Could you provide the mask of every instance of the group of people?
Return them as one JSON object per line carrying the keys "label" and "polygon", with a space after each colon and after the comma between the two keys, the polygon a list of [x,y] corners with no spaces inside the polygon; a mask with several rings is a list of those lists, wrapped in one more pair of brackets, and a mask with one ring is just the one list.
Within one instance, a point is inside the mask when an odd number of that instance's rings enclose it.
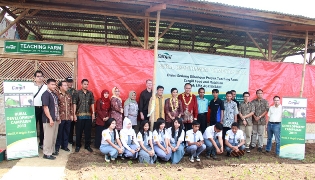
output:
{"label": "group of people", "polygon": [[[228,156],[235,156],[239,157],[257,146],[259,152],[263,152],[263,134],[266,126],[268,133],[268,140],[265,152],[271,152],[272,136],[275,135],[276,143],[276,154],[279,155],[281,112],[280,97],[274,96],[274,106],[269,108],[269,103],[263,97],[263,91],[260,89],[256,91],[256,99],[250,102],[250,93],[243,92],[244,102],[240,103],[236,100],[236,90],[226,92],[226,99],[221,101],[218,88],[212,90],[213,99],[209,102],[205,97],[205,89],[201,87],[198,91],[198,97],[191,93],[192,84],[188,83],[184,85],[184,93],[179,94],[176,88],[171,88],[171,97],[167,99],[163,98],[164,86],[157,86],[157,93],[152,97],[152,80],[146,80],[146,89],[141,92],[139,106],[136,100],[136,91],[130,91],[128,98],[124,103],[120,97],[120,90],[116,86],[112,90],[112,94],[106,89],[101,92],[101,97],[95,102],[93,92],[88,90],[89,81],[85,78],[81,82],[81,90],[75,90],[72,86],[72,77],[58,83],[59,91],[56,87],[56,81],[52,79],[47,79],[47,87],[43,82],[43,72],[35,71],[34,101],[36,116],[40,126],[40,138],[39,147],[43,149],[45,159],[54,159],[61,149],[68,151],[68,142],[73,143],[73,128],[75,123],[76,137],[75,152],[80,152],[83,131],[85,139],[85,148],[92,153],[91,142],[91,133],[92,123],[95,118],[95,147],[105,154],[105,161],[115,160],[118,156],[122,158],[126,157],[134,159],[138,158],[140,162],[154,163],[158,156],[163,162],[171,159],[172,163],[178,163],[183,157],[186,151],[190,156],[189,161],[200,161],[200,153],[206,149],[206,158],[218,159],[216,154],[222,154],[225,148]],[[210,109],[210,126],[207,125],[207,119],[208,109]],[[138,122],[138,113],[141,117]]]}

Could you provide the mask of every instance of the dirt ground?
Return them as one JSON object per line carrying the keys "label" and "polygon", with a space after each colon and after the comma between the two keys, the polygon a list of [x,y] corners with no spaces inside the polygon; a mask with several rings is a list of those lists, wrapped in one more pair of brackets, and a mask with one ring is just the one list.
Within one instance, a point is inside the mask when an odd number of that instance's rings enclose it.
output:
{"label": "dirt ground", "polygon": [[247,153],[244,157],[240,159],[228,157],[224,155],[219,155],[221,161],[216,161],[206,158],[203,152],[201,156],[201,162],[192,163],[188,160],[188,156],[185,156],[179,164],[173,165],[168,162],[160,162],[153,165],[141,164],[134,160],[126,159],[122,161],[119,157],[115,162],[106,163],[104,160],[104,156],[96,148],[92,154],[83,149],[78,153],[74,153],[70,154],[66,167],[66,175],[65,180],[80,179],[105,180],[128,179],[145,180],[150,179],[154,180],[189,179],[197,180],[206,179],[266,179],[315,179],[315,150],[315,144],[306,144],[306,157],[303,161],[278,158],[275,157],[275,153],[259,153],[255,148],[251,153]]}
{"label": "dirt ground", "polygon": [[13,160],[9,161],[5,160],[1,162],[0,163],[0,179],[1,179],[3,175],[9,171],[18,161],[19,160]]}

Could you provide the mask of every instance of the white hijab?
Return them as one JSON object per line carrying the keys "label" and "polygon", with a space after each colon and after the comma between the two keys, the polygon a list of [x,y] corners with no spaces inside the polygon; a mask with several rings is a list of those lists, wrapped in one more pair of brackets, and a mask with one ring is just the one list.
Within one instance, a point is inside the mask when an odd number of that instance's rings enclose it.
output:
{"label": "white hijab", "polygon": [[127,128],[127,126],[129,123],[132,124],[130,119],[126,117],[125,116],[123,123],[123,127],[122,131],[123,131],[125,135],[133,135],[133,131],[134,132],[131,125],[130,129]]}

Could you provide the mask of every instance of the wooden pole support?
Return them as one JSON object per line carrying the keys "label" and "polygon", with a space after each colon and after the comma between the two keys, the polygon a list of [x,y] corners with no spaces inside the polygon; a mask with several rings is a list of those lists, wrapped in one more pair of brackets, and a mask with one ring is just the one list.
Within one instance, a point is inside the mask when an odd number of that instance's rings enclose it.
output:
{"label": "wooden pole support", "polygon": [[307,55],[308,39],[308,31],[306,31],[305,44],[304,57],[304,61],[302,75],[301,87],[300,94],[301,99],[303,97],[304,83],[305,79],[305,75],[306,63]]}
{"label": "wooden pole support", "polygon": [[255,45],[259,50],[265,58],[267,61],[268,59],[266,55],[260,47],[259,45],[255,40],[250,34],[249,32],[246,32],[247,36],[248,35]]}
{"label": "wooden pole support", "polygon": [[27,14],[30,9],[27,9],[22,13],[12,22],[2,31],[0,33],[0,37],[2,35],[16,23]]}
{"label": "wooden pole support", "polygon": [[129,27],[122,19],[121,17],[117,17],[125,27],[133,36],[139,43],[144,49],[144,45],[141,41],[136,35]]}

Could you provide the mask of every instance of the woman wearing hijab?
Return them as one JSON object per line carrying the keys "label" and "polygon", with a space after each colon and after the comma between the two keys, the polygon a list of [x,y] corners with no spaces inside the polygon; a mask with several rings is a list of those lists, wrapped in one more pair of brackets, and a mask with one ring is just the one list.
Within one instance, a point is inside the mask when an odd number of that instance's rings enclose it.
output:
{"label": "woman wearing hijab", "polygon": [[96,102],[96,110],[97,114],[95,132],[95,148],[99,148],[101,144],[102,134],[102,132],[105,128],[105,123],[109,118],[110,114],[110,110],[111,102],[109,96],[109,91],[105,89],[101,92],[101,98],[99,98]]}
{"label": "woman wearing hijab", "polygon": [[126,117],[125,116],[123,123],[123,128],[120,132],[120,138],[125,150],[124,151],[123,155],[132,159],[136,159],[138,157],[138,153],[140,150],[140,146],[136,138],[136,135],[134,129],[132,129],[132,124],[130,119]]}
{"label": "woman wearing hijab", "polygon": [[132,126],[134,129],[137,125],[138,106],[137,102],[136,101],[136,92],[134,91],[130,91],[129,94],[129,98],[125,101],[124,106],[124,116],[130,119],[132,124]]}
{"label": "woman wearing hijab", "polygon": [[172,88],[171,91],[171,98],[167,99],[165,102],[165,106],[164,110],[165,114],[165,122],[166,120],[165,127],[166,129],[172,127],[172,124],[176,118],[181,118],[181,117],[183,114],[183,109],[181,100],[179,100],[177,96],[178,96],[178,91],[176,88]]}
{"label": "woman wearing hijab", "polygon": [[120,94],[120,90],[116,87],[115,86],[112,90],[113,96],[111,98],[111,118],[114,118],[116,121],[116,128],[117,130],[121,130],[122,128],[122,112],[123,114],[122,101],[120,97],[119,98]]}

